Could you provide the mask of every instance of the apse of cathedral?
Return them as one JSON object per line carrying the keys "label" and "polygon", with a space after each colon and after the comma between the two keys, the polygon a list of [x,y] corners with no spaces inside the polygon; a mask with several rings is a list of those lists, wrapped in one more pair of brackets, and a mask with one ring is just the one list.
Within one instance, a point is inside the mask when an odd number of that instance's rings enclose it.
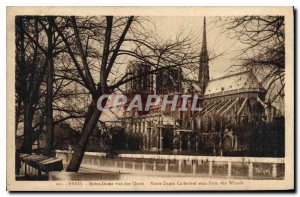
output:
{"label": "apse of cathedral", "polygon": [[[126,112],[121,119],[127,132],[138,135],[140,140],[139,145],[140,150],[149,151],[169,152],[173,154],[179,154],[220,155],[248,155],[251,149],[255,149],[254,154],[260,154],[259,151],[266,152],[261,135],[257,133],[267,130],[265,125],[273,121],[275,113],[275,108],[265,103],[266,92],[253,72],[249,70],[224,76],[219,78],[210,79],[209,68],[209,55],[207,47],[206,22],[204,17],[203,26],[202,46],[200,52],[198,80],[186,82],[183,78],[182,69],[179,67],[170,68],[162,70],[157,73],[141,77],[136,79],[126,86],[126,93],[130,101],[131,96],[138,94],[145,96],[149,94],[167,94],[171,99],[175,95],[193,94],[199,95],[197,105],[203,109],[199,112],[191,111],[191,100],[187,100],[187,111],[179,111],[181,101],[179,98],[178,104],[175,111],[161,111],[160,104],[150,108],[150,111],[134,111]],[[149,65],[130,66],[127,72],[135,74],[146,72],[152,69]],[[253,138],[257,141],[252,142]],[[274,149],[273,146],[268,149]]]}

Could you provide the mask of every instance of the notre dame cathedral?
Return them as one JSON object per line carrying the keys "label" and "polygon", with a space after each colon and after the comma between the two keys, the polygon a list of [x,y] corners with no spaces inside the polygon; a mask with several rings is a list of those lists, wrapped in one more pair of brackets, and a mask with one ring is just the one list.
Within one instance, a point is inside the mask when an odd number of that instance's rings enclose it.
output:
{"label": "notre dame cathedral", "polygon": [[[195,112],[191,110],[191,101],[188,99],[188,111],[182,111],[178,110],[172,111],[161,111],[159,105],[151,108],[150,112],[141,112],[135,111],[127,112],[120,119],[126,132],[138,136],[139,142],[139,150],[144,151],[162,152],[173,154],[182,154],[248,156],[280,156],[284,155],[284,118],[279,116],[276,108],[266,102],[265,101],[266,92],[255,75],[251,70],[223,76],[212,80],[209,73],[209,54],[207,49],[206,26],[205,17],[204,20],[202,46],[200,55],[198,80],[191,80],[187,83],[183,82],[181,67],[166,69],[154,74],[141,77],[132,82],[126,86],[126,93],[128,97],[135,94],[168,94],[171,99],[173,95],[194,94],[199,95],[199,104],[203,109],[199,112]],[[130,67],[130,72],[139,73],[151,68],[147,66],[141,66],[137,67]]]}

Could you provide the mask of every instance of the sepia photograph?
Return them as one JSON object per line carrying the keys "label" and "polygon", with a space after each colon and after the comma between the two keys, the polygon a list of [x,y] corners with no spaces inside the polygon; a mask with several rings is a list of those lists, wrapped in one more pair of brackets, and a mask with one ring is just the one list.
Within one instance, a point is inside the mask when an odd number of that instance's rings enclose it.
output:
{"label": "sepia photograph", "polygon": [[7,190],[12,191],[199,191],[252,190],[294,190],[294,7],[77,7],[7,7],[7,14],[7,115]]}

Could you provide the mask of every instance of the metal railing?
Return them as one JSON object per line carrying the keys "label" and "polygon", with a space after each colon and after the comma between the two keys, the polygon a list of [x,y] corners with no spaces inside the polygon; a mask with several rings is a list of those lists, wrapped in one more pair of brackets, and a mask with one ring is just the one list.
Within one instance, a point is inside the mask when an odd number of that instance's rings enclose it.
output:
{"label": "metal railing", "polygon": [[[123,173],[144,173],[153,174],[153,172],[158,173],[192,176],[224,177],[233,178],[264,179],[283,179],[285,169],[284,158],[245,157],[232,157],[210,156],[200,156],[178,155],[166,155],[144,154],[121,154],[114,158],[107,158],[105,153],[86,152],[80,167],[98,170],[108,170]],[[70,161],[72,154],[70,151],[62,151],[58,150],[55,155],[59,158],[62,158],[64,163],[66,164]]]}

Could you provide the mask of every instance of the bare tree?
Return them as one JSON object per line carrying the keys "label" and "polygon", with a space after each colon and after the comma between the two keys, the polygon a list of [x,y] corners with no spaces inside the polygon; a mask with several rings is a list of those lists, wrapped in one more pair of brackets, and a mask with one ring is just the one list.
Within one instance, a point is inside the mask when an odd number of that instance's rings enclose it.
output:
{"label": "bare tree", "polygon": [[51,16],[45,17],[46,21],[47,19],[46,24],[38,17],[37,19],[44,30],[45,30],[47,38],[47,48],[46,52],[47,68],[46,91],[46,128],[47,134],[45,151],[45,155],[51,155],[52,149],[53,151],[54,135],[54,131],[53,112],[53,108],[52,104],[53,100],[53,93],[54,71],[54,53],[55,41],[53,25],[55,18]]}
{"label": "bare tree", "polygon": [[[38,139],[39,134],[38,130],[42,130],[44,125],[47,126],[48,135],[47,140],[47,146],[45,154],[49,155],[53,148],[53,126],[54,128],[52,102],[53,104],[54,63],[54,59],[64,50],[64,46],[60,45],[60,41],[53,28],[53,25],[55,18],[51,16],[46,17],[32,16],[17,16],[16,19],[16,97],[17,104],[16,109],[17,116],[16,123],[16,130],[18,127],[18,123],[22,120],[18,117],[22,109],[25,117],[23,118],[24,126],[24,140],[20,151],[29,153],[32,152],[32,145],[34,141]],[[43,105],[42,103],[44,96],[47,104]],[[43,84],[46,80],[46,91],[43,87]],[[45,125],[44,122],[44,116],[47,116]],[[32,125],[35,121],[36,125]]]}
{"label": "bare tree", "polygon": [[[62,39],[67,49],[67,51],[77,71],[80,81],[76,80],[87,89],[91,97],[91,101],[88,108],[82,130],[80,139],[67,169],[69,171],[78,171],[89,139],[98,122],[102,112],[98,110],[96,106],[97,100],[101,95],[110,94],[132,80],[145,75],[153,74],[163,69],[174,67],[182,66],[197,62],[198,58],[189,50],[192,42],[187,38],[182,39],[178,37],[175,41],[162,42],[155,39],[155,37],[149,37],[142,33],[143,28],[142,23],[140,18],[131,16],[127,17],[113,17],[111,16],[90,18],[73,16],[65,19],[65,24],[70,27],[67,31],[62,31],[58,25],[54,25],[59,35]],[[125,72],[126,68],[130,61],[138,61],[151,66],[151,71],[134,75],[135,73]],[[96,48],[98,51],[92,58],[87,51],[95,51]],[[96,40],[93,35],[96,32],[100,34]],[[103,99],[102,106],[106,104],[107,100]],[[92,38],[93,44],[88,43]],[[94,75],[97,69],[98,74]],[[72,43],[75,43],[75,48]],[[100,64],[95,63],[100,61]],[[122,69],[118,71],[121,66]],[[97,31],[94,31],[95,27]]]}
{"label": "bare tree", "polygon": [[268,92],[268,103],[271,104],[279,97],[284,97],[284,88],[285,84],[284,80],[285,72],[285,25],[283,16],[243,16],[239,17],[227,17],[226,19],[222,19],[222,25],[229,34],[233,35],[232,38],[238,39],[244,46],[239,56],[241,63],[239,66],[246,69],[251,69],[261,76],[263,84]]}
{"label": "bare tree", "polygon": [[23,144],[19,151],[31,153],[32,149],[32,123],[35,111],[35,106],[39,99],[39,89],[44,77],[46,66],[43,62],[44,58],[40,56],[40,52],[37,46],[33,42],[29,41],[27,35],[32,34],[31,38],[37,40],[39,36],[39,30],[37,21],[31,17],[17,16],[16,19],[16,84],[17,104],[18,102],[17,111],[18,114],[21,109],[23,104],[24,116],[24,130],[23,134],[24,138]]}

